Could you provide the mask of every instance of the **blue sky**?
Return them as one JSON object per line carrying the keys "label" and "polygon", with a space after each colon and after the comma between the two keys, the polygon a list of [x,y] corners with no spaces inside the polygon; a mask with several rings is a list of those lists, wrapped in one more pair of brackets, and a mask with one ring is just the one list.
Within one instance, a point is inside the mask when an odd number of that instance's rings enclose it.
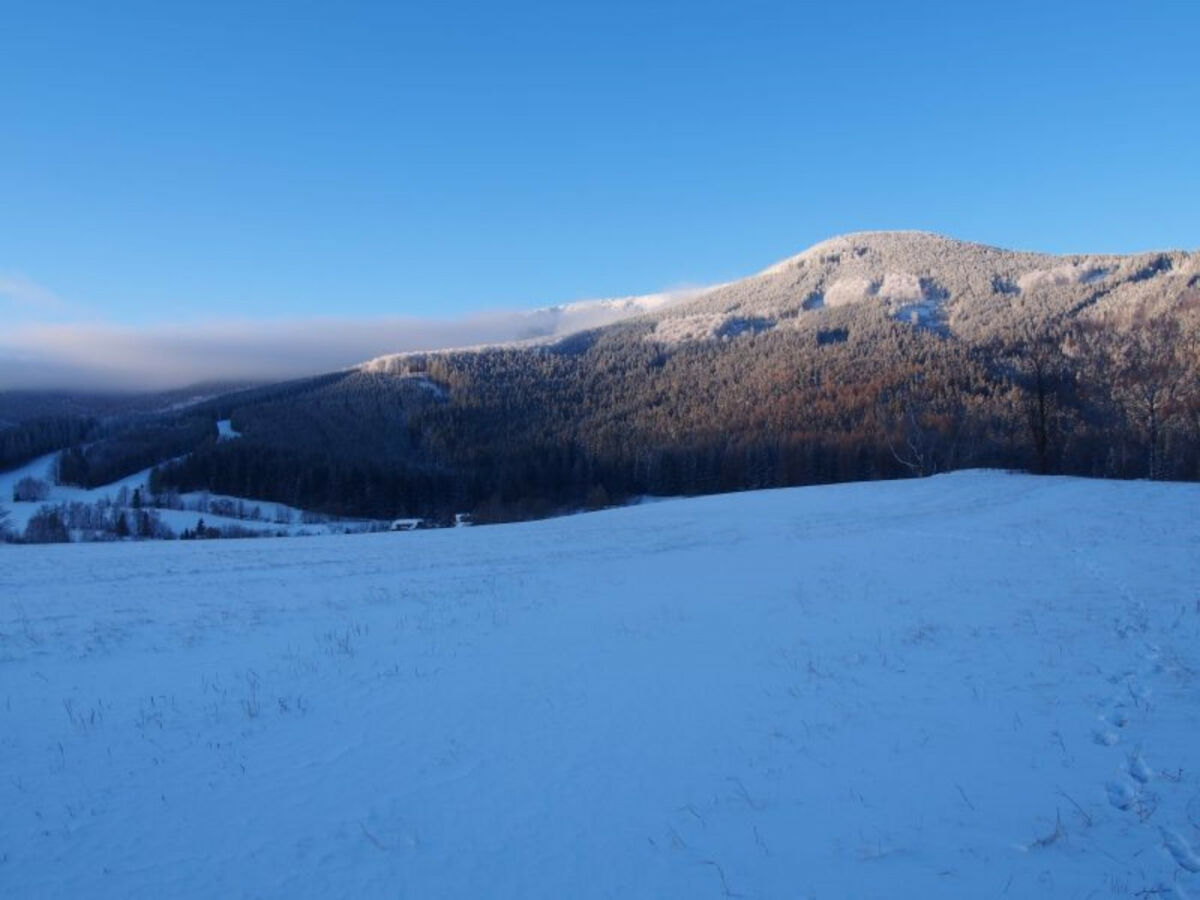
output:
{"label": "blue sky", "polygon": [[1200,71],[1195,62],[1200,3],[625,3],[266,3],[42,2],[5,4],[0,74],[0,280],[12,320],[93,321],[125,326],[235,319],[400,316],[444,318],[583,298],[645,292],[740,277],[838,232],[875,228],[917,228],[1017,248],[1099,252],[1200,246]]}

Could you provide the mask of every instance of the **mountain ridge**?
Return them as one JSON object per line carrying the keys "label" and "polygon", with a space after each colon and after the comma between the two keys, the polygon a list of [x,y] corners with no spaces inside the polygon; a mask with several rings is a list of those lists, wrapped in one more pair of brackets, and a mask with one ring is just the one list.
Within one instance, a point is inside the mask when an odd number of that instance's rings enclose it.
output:
{"label": "mountain ridge", "polygon": [[1043,307],[1043,313],[1062,314],[1078,306],[1078,313],[1117,290],[1118,307],[1150,301],[1200,285],[1200,252],[1175,249],[1119,254],[1062,254],[1008,249],[921,230],[873,230],[847,233],[828,238],[741,279],[675,293],[666,292],[556,305],[531,310],[529,314],[605,308],[612,319],[570,330],[556,328],[522,341],[390,354],[364,361],[354,368],[382,373],[398,367],[392,362],[428,353],[447,353],[549,343],[595,327],[610,327],[625,322],[652,322],[655,326],[652,338],[667,344],[727,337],[779,327],[797,327],[801,313],[871,301],[881,302],[897,317],[925,327],[962,330],[972,318],[996,318],[998,304],[1024,303]]}
{"label": "mountain ridge", "polygon": [[1134,254],[1051,254],[1007,250],[924,232],[862,232],[830,238],[745,279],[720,286],[689,302],[666,309],[656,332],[665,342],[720,337],[736,327],[736,318],[754,319],[757,332],[776,327],[802,327],[803,312],[875,302],[899,319],[976,339],[980,330],[1017,308],[1044,318],[1081,311],[1110,296],[1119,308],[1168,300],[1200,283],[1200,256],[1186,251],[1152,251]]}
{"label": "mountain ridge", "polygon": [[[699,494],[767,487],[895,477],[981,467],[1125,478],[1200,479],[1200,256],[1182,251],[1058,256],[1006,251],[926,233],[873,232],[830,239],[746,279],[644,304],[628,298],[602,309],[630,315],[583,331],[497,346],[384,356],[335,373],[231,394],[170,414],[121,426],[52,423],[10,441],[14,448],[70,446],[59,461],[60,477],[86,486],[156,465],[152,493],[201,490],[345,516],[449,518],[470,511],[481,521],[533,518],[647,495]],[[242,438],[218,442],[216,422],[227,419]]]}

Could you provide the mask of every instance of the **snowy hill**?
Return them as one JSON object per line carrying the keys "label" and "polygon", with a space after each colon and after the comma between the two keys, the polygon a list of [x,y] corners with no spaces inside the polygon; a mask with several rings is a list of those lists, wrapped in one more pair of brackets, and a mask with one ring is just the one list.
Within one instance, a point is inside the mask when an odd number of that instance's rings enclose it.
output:
{"label": "snowy hill", "polygon": [[346,538],[0,548],[0,893],[13,897],[977,897],[1194,896],[1200,888],[1200,772],[1195,768],[1200,660],[1200,487],[967,472],[921,480],[808,488],[678,500],[529,524]]}
{"label": "snowy hill", "polygon": [[1035,322],[1052,315],[1120,316],[1141,307],[1161,313],[1186,294],[1200,295],[1200,254],[1176,251],[1113,255],[1054,255],[1007,250],[916,231],[884,231],[849,234],[826,240],[751,277],[715,288],[685,303],[676,304],[655,314],[655,338],[665,343],[720,337],[747,331],[807,328],[815,310],[879,306],[898,320],[952,332],[977,341],[1023,318]]}
{"label": "snowy hill", "polygon": [[391,355],[327,375],[235,392],[174,412],[120,422],[27,423],[2,431],[14,466],[36,453],[67,447],[65,481],[91,485],[113,482],[157,463],[156,488],[239,497],[340,517],[384,521],[410,517],[445,522],[464,512],[481,521],[517,520],[621,503],[643,495],[682,495],[922,474],[966,468],[1022,469],[1046,473],[1187,480],[1200,479],[1200,389],[1194,349],[1200,339],[1200,254],[1184,252],[1062,256],[1010,251],[918,232],[867,232],[830,239],[749,278],[699,291],[543,308],[525,319],[527,340],[454,351]]}
{"label": "snowy hill", "polygon": [[[746,278],[701,289],[547,307],[530,311],[526,344],[538,344],[590,328],[604,327],[632,319],[654,324],[652,339],[665,344],[735,337],[743,333],[807,327],[815,310],[877,305],[896,318],[914,325],[954,331],[972,339],[985,338],[991,330],[1021,319],[1039,320],[1054,314],[1125,315],[1142,306],[1162,312],[1188,293],[1200,296],[1200,253],[1177,250],[1123,254],[1082,254],[1064,255],[1008,250],[921,231],[869,231],[830,238]],[[381,357],[362,364],[366,372],[402,372],[407,353]]]}
{"label": "snowy hill", "polygon": [[[537,344],[586,329],[609,326],[631,319],[653,324],[652,339],[666,345],[734,337],[744,333],[810,327],[816,310],[862,306],[881,307],[898,320],[979,340],[1020,319],[1039,321],[1049,315],[1123,316],[1143,307],[1162,313],[1188,293],[1200,296],[1200,253],[1177,250],[1123,254],[1082,254],[1064,255],[1008,250],[921,231],[868,231],[832,237],[748,277],[698,290],[555,306],[529,311],[528,343]],[[366,372],[402,372],[407,353],[377,358],[362,365]]]}

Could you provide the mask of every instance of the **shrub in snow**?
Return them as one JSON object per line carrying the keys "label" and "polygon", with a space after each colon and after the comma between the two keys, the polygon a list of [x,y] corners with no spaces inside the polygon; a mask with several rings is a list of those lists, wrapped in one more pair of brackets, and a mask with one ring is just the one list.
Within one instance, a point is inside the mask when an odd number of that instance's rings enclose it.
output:
{"label": "shrub in snow", "polygon": [[49,498],[50,486],[46,481],[27,476],[17,481],[13,488],[13,502],[40,502]]}
{"label": "shrub in snow", "polygon": [[27,543],[65,543],[70,541],[70,535],[59,514],[58,510],[52,507],[43,507],[31,517],[25,529],[23,539]]}

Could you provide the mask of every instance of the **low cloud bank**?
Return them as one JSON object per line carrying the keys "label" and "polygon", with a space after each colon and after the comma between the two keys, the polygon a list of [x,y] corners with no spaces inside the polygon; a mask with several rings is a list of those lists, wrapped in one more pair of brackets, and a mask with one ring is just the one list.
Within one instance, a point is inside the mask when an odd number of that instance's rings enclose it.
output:
{"label": "low cloud bank", "polygon": [[456,320],[434,320],[405,318],[219,322],[190,326],[124,327],[90,324],[26,324],[0,332],[0,389],[160,390],[210,380],[268,380],[292,378],[343,369],[383,355],[412,351],[447,349],[559,336],[607,324],[678,301],[697,292],[683,291],[617,300],[591,301],[533,310],[487,314]]}

